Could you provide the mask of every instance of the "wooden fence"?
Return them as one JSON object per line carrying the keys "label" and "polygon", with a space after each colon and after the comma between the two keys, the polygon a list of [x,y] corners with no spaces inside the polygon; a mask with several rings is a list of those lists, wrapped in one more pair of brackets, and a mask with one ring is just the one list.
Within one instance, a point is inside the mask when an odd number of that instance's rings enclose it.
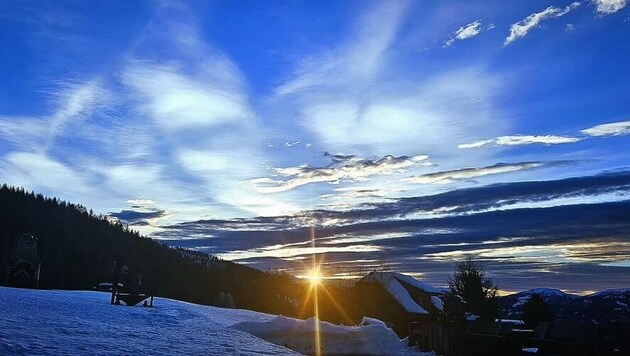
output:
{"label": "wooden fence", "polygon": [[626,327],[622,327],[614,333],[611,330],[571,324],[547,323],[540,323],[535,330],[514,329],[512,324],[488,321],[478,321],[470,323],[458,323],[426,321],[409,323],[409,340],[410,346],[416,346],[423,351],[433,351],[437,354],[446,356],[455,355],[522,355],[523,348],[537,348],[540,355],[630,355],[629,348],[630,330]]}

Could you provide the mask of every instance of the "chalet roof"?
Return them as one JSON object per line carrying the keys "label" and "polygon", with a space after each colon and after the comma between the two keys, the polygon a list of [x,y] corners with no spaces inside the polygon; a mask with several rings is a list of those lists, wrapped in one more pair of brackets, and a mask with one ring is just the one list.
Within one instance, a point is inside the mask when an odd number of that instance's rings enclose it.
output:
{"label": "chalet roof", "polygon": [[432,302],[437,309],[442,309],[442,305],[441,300],[436,296],[443,293],[438,289],[433,287],[410,276],[394,272],[371,272],[360,280],[359,283],[364,282],[376,282],[382,285],[385,290],[404,308],[410,313],[421,314],[429,314],[429,312],[415,301],[405,287],[405,284],[411,287],[422,291],[432,296],[431,298]]}

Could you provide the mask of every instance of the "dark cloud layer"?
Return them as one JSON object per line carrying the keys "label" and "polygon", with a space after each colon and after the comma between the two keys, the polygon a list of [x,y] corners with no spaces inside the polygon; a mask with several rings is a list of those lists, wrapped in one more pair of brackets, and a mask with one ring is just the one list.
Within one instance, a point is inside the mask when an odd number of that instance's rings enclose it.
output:
{"label": "dark cloud layer", "polygon": [[[357,274],[377,267],[379,260],[398,270],[423,273],[424,278],[438,284],[443,284],[456,261],[470,254],[486,262],[489,271],[496,277],[502,288],[512,290],[544,285],[576,290],[605,288],[630,284],[628,268],[615,264],[630,261],[630,201],[626,197],[630,192],[630,171],[618,171],[605,174],[551,181],[509,183],[459,190],[431,196],[398,199],[392,202],[369,204],[350,211],[317,210],[293,216],[222,220],[201,220],[170,226],[155,235],[172,245],[197,249],[220,255],[241,251],[239,260],[263,268],[285,268],[296,271],[304,268],[299,258],[306,257],[290,249],[310,239],[310,225],[316,226],[317,246],[322,248],[331,274]],[[579,198],[590,203],[552,203],[556,199]],[[269,257],[268,251],[290,251],[288,258]],[[619,197],[618,201],[599,202],[596,197],[604,195]],[[183,240],[190,236],[209,236],[205,238]],[[527,208],[529,203],[549,203]],[[606,278],[597,277],[599,273],[605,273]]]}
{"label": "dark cloud layer", "polygon": [[411,183],[426,184],[444,184],[458,181],[471,180],[479,177],[528,170],[543,168],[547,168],[570,165],[578,163],[580,161],[572,161],[567,160],[563,161],[540,161],[512,163],[499,163],[489,166],[478,168],[466,168],[454,170],[444,171],[410,177],[404,180]]}
{"label": "dark cloud layer", "polygon": [[150,224],[149,220],[163,217],[167,215],[167,212],[163,210],[146,211],[144,210],[123,210],[117,213],[110,213],[109,215],[127,223],[131,225],[146,225]]}

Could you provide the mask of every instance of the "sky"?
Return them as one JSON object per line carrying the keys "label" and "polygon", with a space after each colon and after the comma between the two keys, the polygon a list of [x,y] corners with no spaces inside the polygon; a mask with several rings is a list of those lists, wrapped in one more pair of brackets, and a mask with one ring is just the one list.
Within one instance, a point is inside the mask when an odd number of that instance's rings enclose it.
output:
{"label": "sky", "polygon": [[0,181],[83,205],[172,246],[192,248],[256,267],[303,275],[313,253],[328,277],[351,278],[382,267],[408,273],[436,285],[444,285],[456,262],[471,256],[480,260],[503,291],[545,286],[580,292],[630,286],[630,99],[630,7],[627,0],[541,1],[223,1],[19,1],[0,1]]}

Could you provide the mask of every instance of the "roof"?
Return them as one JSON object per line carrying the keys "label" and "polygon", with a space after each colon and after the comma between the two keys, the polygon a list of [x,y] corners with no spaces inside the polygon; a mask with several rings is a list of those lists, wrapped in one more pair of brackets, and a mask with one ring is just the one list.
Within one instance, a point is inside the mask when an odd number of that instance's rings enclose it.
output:
{"label": "roof", "polygon": [[[376,282],[382,285],[385,290],[406,310],[411,313],[420,314],[429,314],[429,312],[417,303],[412,297],[403,284],[406,284],[433,296],[443,294],[440,290],[416,279],[410,276],[394,272],[372,272],[365,276],[358,282]],[[440,298],[432,297],[431,299],[434,306],[441,311],[442,305]]]}

